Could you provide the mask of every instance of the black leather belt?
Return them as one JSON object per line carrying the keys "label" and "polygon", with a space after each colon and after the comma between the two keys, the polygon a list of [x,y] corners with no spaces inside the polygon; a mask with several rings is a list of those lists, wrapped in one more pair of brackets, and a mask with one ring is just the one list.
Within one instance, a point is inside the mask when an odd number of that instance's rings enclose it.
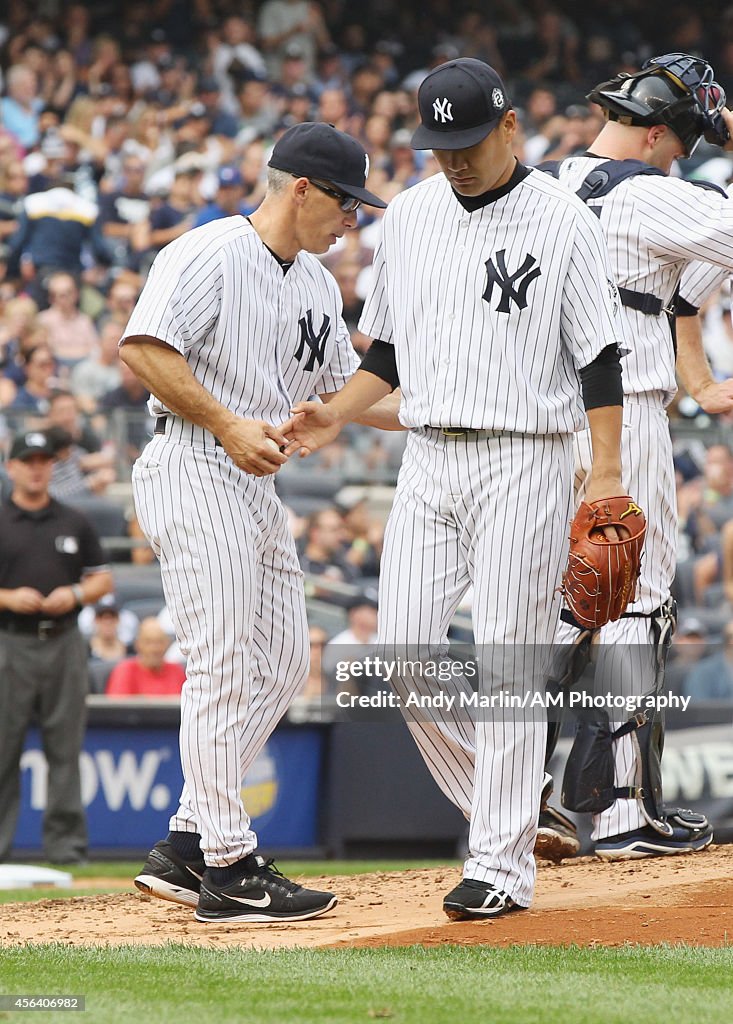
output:
{"label": "black leather belt", "polygon": [[[154,429],[154,434],[159,435],[166,435],[166,427],[168,419],[167,414],[156,418]],[[217,446],[223,447],[221,442],[218,438],[214,438],[215,444]]]}
{"label": "black leather belt", "polygon": [[38,619],[33,616],[11,615],[2,615],[0,619],[0,630],[12,634],[34,636],[43,640],[51,639],[61,635],[77,625],[76,616],[70,618],[48,619]]}

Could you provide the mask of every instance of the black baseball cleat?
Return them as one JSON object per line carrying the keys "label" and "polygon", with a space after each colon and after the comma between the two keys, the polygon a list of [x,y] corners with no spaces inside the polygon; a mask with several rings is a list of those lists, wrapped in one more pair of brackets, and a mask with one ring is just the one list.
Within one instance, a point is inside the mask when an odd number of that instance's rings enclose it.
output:
{"label": "black baseball cleat", "polygon": [[597,840],[595,844],[595,853],[599,858],[610,861],[693,853],[702,851],[713,842],[713,831],[707,819],[704,815],[684,809],[667,810],[667,822],[671,827],[670,835],[664,835],[650,825],[618,835]]}
{"label": "black baseball cleat", "polygon": [[210,871],[206,874],[202,883],[195,918],[201,922],[234,922],[249,923],[299,921],[318,917],[330,911],[337,903],[337,897],[331,893],[306,889],[285,877],[275,866],[272,859],[266,860],[259,856],[249,855],[244,866],[245,874],[221,887],[212,881]]}
{"label": "black baseball cleat", "polygon": [[518,904],[504,892],[490,883],[466,878],[444,898],[443,905],[444,912],[452,920],[486,919],[496,917],[511,912],[526,909]]}
{"label": "black baseball cleat", "polygon": [[578,838],[577,829],[572,821],[559,811],[547,805],[540,809],[538,829],[534,849],[535,857],[544,859],[559,863],[564,859],[576,856],[580,849],[580,842]]}
{"label": "black baseball cleat", "polygon": [[141,892],[168,901],[190,907],[197,907],[201,883],[206,867],[204,860],[186,861],[179,856],[167,840],[160,840],[151,850],[139,875],[134,879],[134,883]]}

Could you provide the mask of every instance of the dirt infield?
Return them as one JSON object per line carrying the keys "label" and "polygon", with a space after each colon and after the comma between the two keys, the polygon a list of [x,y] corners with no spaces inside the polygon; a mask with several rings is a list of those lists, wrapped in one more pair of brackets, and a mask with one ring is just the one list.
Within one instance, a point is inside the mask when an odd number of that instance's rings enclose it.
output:
{"label": "dirt infield", "polygon": [[607,864],[589,857],[556,866],[540,862],[536,900],[531,910],[480,923],[450,923],[441,912],[442,896],[459,881],[460,871],[454,867],[306,880],[309,886],[332,889],[341,899],[336,911],[316,921],[278,925],[206,925],[197,923],[189,910],[132,892],[4,905],[0,910],[0,946],[52,941],[76,945],[101,944],[156,944],[183,942],[215,947],[238,946],[256,948],[368,946],[452,943],[501,945],[532,943],[555,945],[574,943],[583,946],[617,946],[628,942],[646,944],[665,942],[714,947],[729,944],[733,935],[733,846],[715,847],[701,854],[653,860]]}

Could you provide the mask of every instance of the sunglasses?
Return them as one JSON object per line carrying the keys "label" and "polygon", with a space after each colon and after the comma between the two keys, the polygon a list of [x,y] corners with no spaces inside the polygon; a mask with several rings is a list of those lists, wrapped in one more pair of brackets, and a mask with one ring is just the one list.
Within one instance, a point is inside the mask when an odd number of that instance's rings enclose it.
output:
{"label": "sunglasses", "polygon": [[[322,192],[334,198],[339,202],[339,206],[342,211],[346,213],[350,213],[354,212],[362,205],[362,201],[356,198],[347,195],[315,179],[308,178],[309,183]],[[291,176],[295,178],[303,177],[291,172]]]}

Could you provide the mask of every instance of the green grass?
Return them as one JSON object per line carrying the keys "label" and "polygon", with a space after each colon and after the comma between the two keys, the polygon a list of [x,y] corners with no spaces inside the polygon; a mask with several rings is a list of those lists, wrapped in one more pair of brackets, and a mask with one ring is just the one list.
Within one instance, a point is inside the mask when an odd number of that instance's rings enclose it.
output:
{"label": "green grass", "polygon": [[[696,1024],[726,1024],[733,1019],[733,1001],[730,984],[733,950],[707,950],[676,947],[597,949],[518,947],[502,950],[481,947],[456,947],[321,951],[301,950],[269,952],[210,949],[177,945],[163,947],[69,948],[58,945],[3,949],[1,956],[0,991],[9,993],[86,995],[85,1024],[138,1024],[142,1021],[197,1021],[203,1024],[356,1024],[382,1018],[405,1024],[454,1024],[462,1021],[501,1024],[622,1024],[642,1020],[647,1024],[692,1021]],[[67,1015],[36,1012],[33,1020],[75,1020]]]}

